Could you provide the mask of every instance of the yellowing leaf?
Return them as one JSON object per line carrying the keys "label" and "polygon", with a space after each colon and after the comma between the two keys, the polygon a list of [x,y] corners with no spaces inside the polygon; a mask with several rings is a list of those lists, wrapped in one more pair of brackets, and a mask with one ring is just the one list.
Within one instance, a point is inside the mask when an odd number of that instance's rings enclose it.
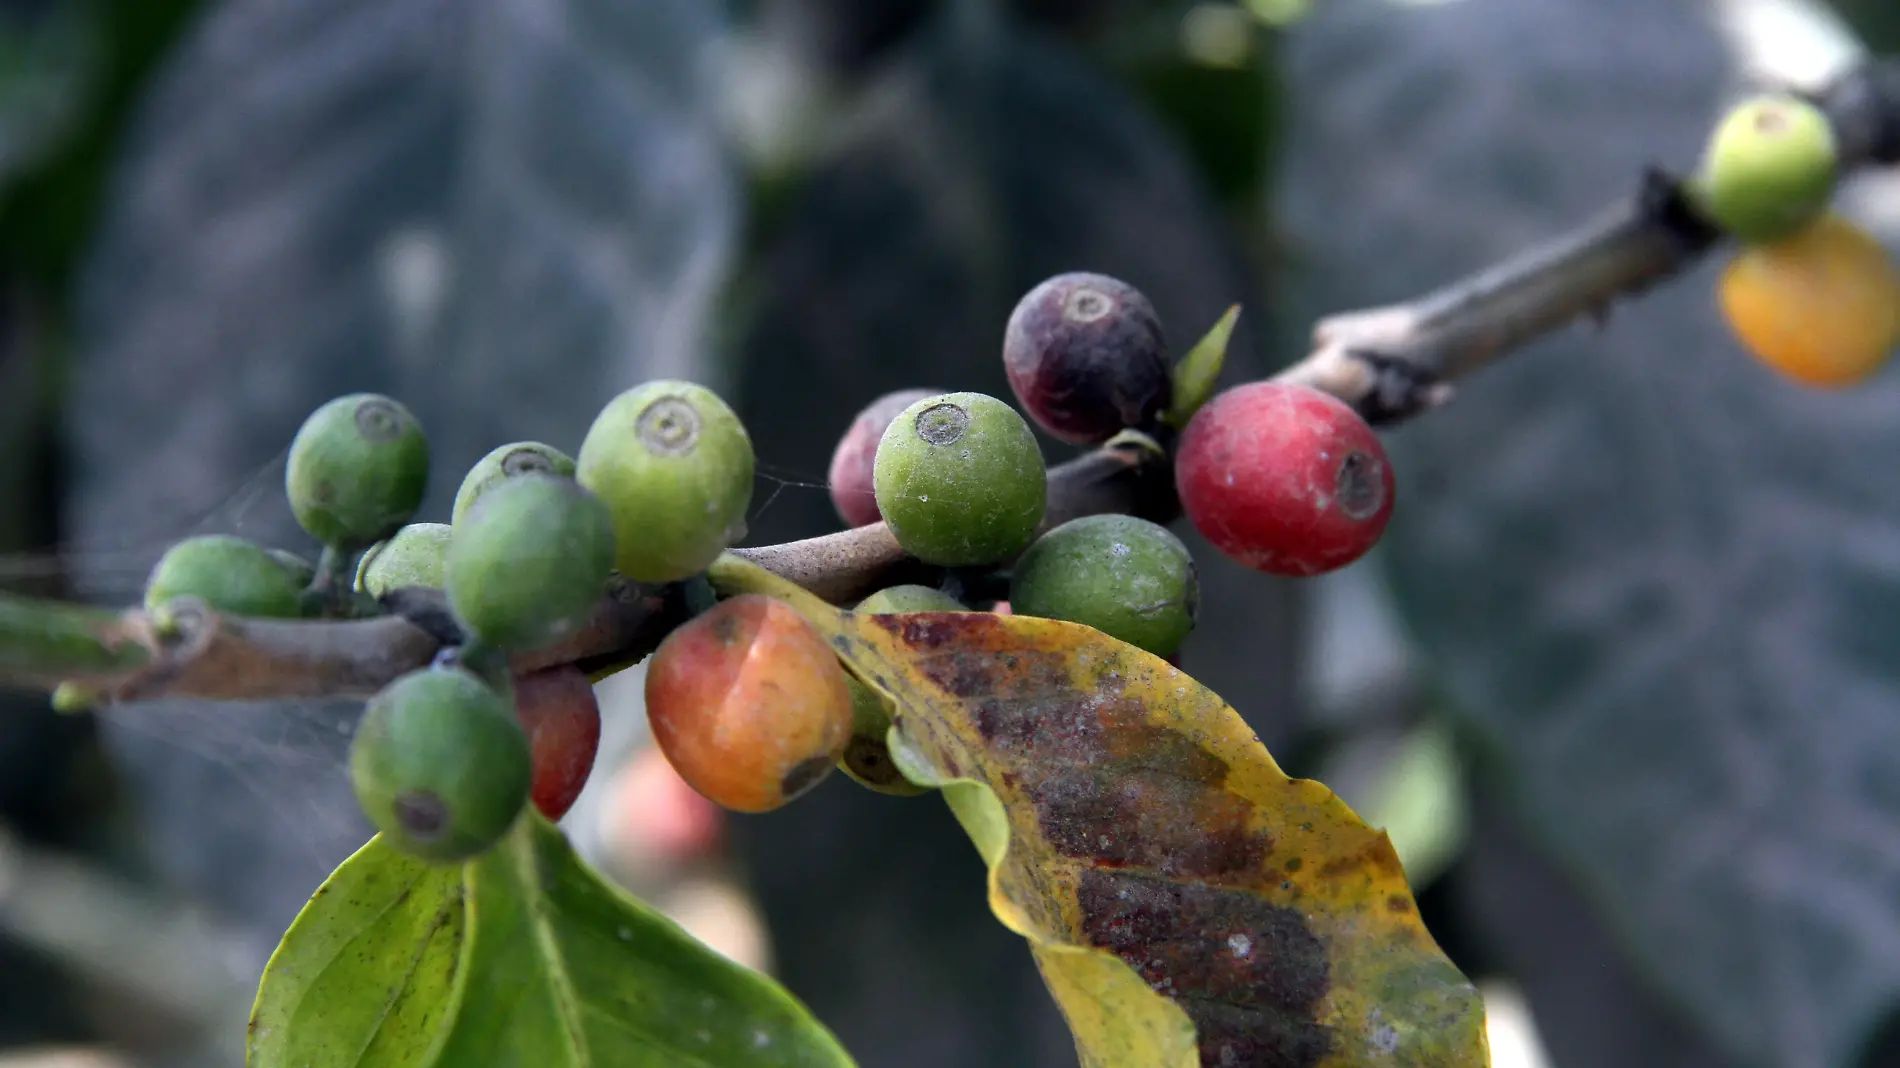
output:
{"label": "yellowing leaf", "polygon": [[1489,1063],[1479,994],[1442,953],[1422,924],[1393,846],[1320,783],[1287,778],[1231,706],[1164,661],[1084,626],[1029,617],[966,613],[859,616],[841,611],[729,557],[714,567],[714,583],[769,593],[793,602],[823,631],[857,675],[895,701],[892,754],[907,775],[939,786],[990,866],[990,898],[998,919],[1025,936],[1090,1068],[1233,1066],[1481,1068]]}

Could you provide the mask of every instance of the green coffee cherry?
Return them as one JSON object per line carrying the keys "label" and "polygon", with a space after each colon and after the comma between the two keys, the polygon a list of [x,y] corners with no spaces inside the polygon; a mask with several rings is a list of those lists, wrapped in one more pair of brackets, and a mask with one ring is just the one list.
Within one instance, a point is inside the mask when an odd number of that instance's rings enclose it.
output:
{"label": "green coffee cherry", "polygon": [[890,754],[887,739],[892,723],[891,709],[885,698],[854,678],[849,678],[853,707],[852,732],[844,753],[836,765],[857,783],[876,792],[892,796],[919,796],[930,791],[911,782],[899,771]]}
{"label": "green coffee cherry", "polygon": [[1787,93],[1755,96],[1731,110],[1711,136],[1701,166],[1698,191],[1709,217],[1737,239],[1751,244],[1769,243],[1794,234],[1814,218],[1828,204],[1837,176],[1838,156],[1834,134],[1828,118],[1816,105]]}
{"label": "green coffee cherry", "polygon": [[324,404],[305,421],[290,447],[285,485],[294,514],[303,528],[322,543],[346,552],[355,552],[389,536],[411,518],[423,499],[428,478],[429,448],[421,427],[411,412],[394,399],[376,394],[353,394]]}
{"label": "green coffee cherry", "polygon": [[[910,782],[895,766],[888,751],[887,738],[892,722],[891,710],[885,699],[853,677],[847,677],[853,700],[852,736],[838,766],[857,782],[874,791],[894,796],[918,796],[929,791]],[[899,585],[877,591],[858,604],[854,611],[861,614],[932,612],[966,612],[972,610],[940,590],[922,585]]]}
{"label": "green coffee cherry", "polygon": [[972,610],[940,589],[921,585],[907,584],[880,589],[867,597],[857,605],[854,611],[863,614],[932,612],[960,612]]}
{"label": "green coffee cherry", "polygon": [[357,590],[379,597],[393,589],[408,587],[442,588],[445,584],[446,558],[452,531],[451,525],[436,523],[412,523],[402,528],[390,538],[367,551],[359,565],[355,581]]}
{"label": "green coffee cherry", "polygon": [[440,864],[465,860],[493,846],[511,827],[528,800],[532,772],[529,744],[510,704],[476,677],[458,668],[425,668],[399,678],[371,699],[359,724],[350,752],[351,783],[361,810],[397,849]]}
{"label": "green coffee cherry", "polygon": [[895,418],[880,440],[874,467],[874,490],[879,509],[903,549],[927,563],[948,566],[988,565],[1010,560],[1029,544],[1044,516],[1047,489],[1045,469],[1036,440],[1023,417],[1001,400],[980,393],[960,392],[919,400]]}
{"label": "green coffee cherry", "polygon": [[212,535],[189,538],[171,547],[157,563],[147,581],[143,605],[154,611],[175,597],[196,596],[218,611],[256,618],[294,618],[301,615],[301,597],[304,583],[269,551],[247,540],[227,535]]}
{"label": "green coffee cherry", "polygon": [[575,461],[562,451],[544,443],[524,441],[500,446],[483,457],[468,473],[459,487],[452,506],[451,521],[459,524],[482,493],[499,481],[524,474],[550,474],[561,477],[574,477]]}
{"label": "green coffee cherry", "polygon": [[570,634],[588,620],[604,591],[614,557],[614,536],[608,511],[594,495],[571,479],[546,475],[524,475],[503,480],[486,491],[452,533],[446,557],[445,582],[449,605],[468,630],[484,643],[505,650],[536,649]]}
{"label": "green coffee cherry", "polygon": [[1188,550],[1176,536],[1158,524],[1127,515],[1098,515],[1073,520],[1049,531],[1024,553],[1013,569],[1009,601],[1014,614],[1078,622],[1161,657],[1175,653],[1194,625],[1200,597],[1196,569]]}
{"label": "green coffee cherry", "polygon": [[650,583],[677,581],[702,572],[725,549],[743,535],[745,514],[751,500],[755,462],[751,440],[736,414],[713,392],[693,383],[663,380],[650,382],[619,395],[603,409],[588,432],[576,459],[576,479],[599,496],[611,512],[617,547],[616,566],[624,577]]}

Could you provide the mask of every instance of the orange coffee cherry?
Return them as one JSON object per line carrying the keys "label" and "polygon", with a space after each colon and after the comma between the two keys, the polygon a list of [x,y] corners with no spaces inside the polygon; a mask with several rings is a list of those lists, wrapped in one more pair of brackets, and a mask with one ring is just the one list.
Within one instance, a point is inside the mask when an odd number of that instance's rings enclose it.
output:
{"label": "orange coffee cherry", "polygon": [[645,682],[647,712],[655,742],[682,778],[706,798],[734,811],[760,813],[779,808],[819,783],[836,766],[852,734],[853,704],[847,674],[829,645],[798,612],[782,602],[760,595],[742,595],[721,603],[673,631],[652,655]]}
{"label": "orange coffee cherry", "polygon": [[1762,362],[1792,380],[1814,388],[1841,389],[1863,382],[1883,367],[1900,340],[1900,272],[1878,240],[1838,214],[1830,213],[1783,241],[1743,248],[1724,269],[1718,285],[1719,306],[1734,335]]}

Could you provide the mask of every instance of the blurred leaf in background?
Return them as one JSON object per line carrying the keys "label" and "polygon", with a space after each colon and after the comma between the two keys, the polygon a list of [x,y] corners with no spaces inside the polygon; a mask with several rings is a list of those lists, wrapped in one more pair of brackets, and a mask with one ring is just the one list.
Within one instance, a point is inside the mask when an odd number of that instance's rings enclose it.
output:
{"label": "blurred leaf in background", "polygon": [[[736,230],[737,192],[719,141],[708,59],[722,32],[720,7],[695,0],[518,2],[511,0],[227,0],[198,23],[141,102],[84,275],[78,361],[70,401],[73,454],[69,502],[82,593],[125,601],[165,543],[203,524],[302,549],[282,496],[280,454],[306,413],[334,394],[386,390],[414,407],[430,434],[435,466],[424,518],[444,518],[461,471],[499,442],[537,437],[572,451],[606,397],[651,375],[707,375],[702,335]],[[367,837],[341,768],[354,702],[252,708],[150,707],[106,719],[113,749],[138,789],[150,845],[166,875],[255,926],[257,964],[325,873]]]}
{"label": "blurred leaf in background", "polygon": [[[1614,313],[1605,331],[1566,333],[1468,382],[1451,408],[1394,436],[1394,459],[1409,494],[1388,535],[1386,557],[1403,614],[1499,785],[1474,845],[1484,862],[1465,874],[1473,900],[1538,900],[1547,911],[1477,910],[1476,922],[1528,967],[1522,975],[1561,1068],[1695,1064],[1845,1068],[1900,991],[1900,721],[1894,664],[1900,660],[1900,543],[1890,529],[1900,502],[1884,460],[1900,418],[1900,378],[1850,394],[1807,394],[1765,372],[1729,339],[1713,308],[1713,264]],[[1367,0],[1325,5],[1290,38],[1293,134],[1283,207],[1316,267],[1301,310],[1308,315],[1402,298],[1494,261],[1583,219],[1635,185],[1644,164],[1693,162],[1736,61],[1696,10],[1642,0],[1396,6]],[[1571,982],[1578,929],[1607,932],[1628,978],[1590,990]],[[1604,1026],[1606,1003],[1654,1005],[1656,1025]],[[1550,873],[1510,855],[1533,846],[1557,860]],[[1497,817],[1523,823],[1530,845],[1502,841]],[[1570,884],[1558,899],[1537,889],[1554,877]]]}

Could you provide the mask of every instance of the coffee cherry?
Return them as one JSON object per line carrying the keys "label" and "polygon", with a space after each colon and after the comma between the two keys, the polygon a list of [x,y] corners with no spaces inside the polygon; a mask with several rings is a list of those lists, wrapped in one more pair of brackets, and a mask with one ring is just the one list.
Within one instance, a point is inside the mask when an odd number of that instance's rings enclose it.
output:
{"label": "coffee cherry", "polygon": [[645,682],[647,712],[655,742],[682,777],[706,798],[734,811],[759,813],[777,809],[804,793],[828,775],[842,755],[851,734],[852,704],[846,673],[828,644],[797,611],[780,601],[759,595],[740,595],[717,605],[669,633],[650,659]]}
{"label": "coffee cherry", "polygon": [[1148,427],[1172,402],[1172,385],[1169,354],[1159,319],[1145,295],[1125,282],[1100,274],[1077,272],[1050,277],[1026,294],[1014,309],[1006,328],[1003,360],[1011,387],[1025,410],[1048,432],[1067,443],[1086,445],[1102,443],[1124,428]]}
{"label": "coffee cherry", "polygon": [[[887,699],[854,678],[848,678],[853,704],[852,735],[839,765],[851,778],[874,791],[895,796],[917,796],[929,791],[905,779],[892,760],[886,742],[893,718]],[[939,589],[918,585],[899,585],[879,590],[859,603],[853,611],[862,614],[930,612],[963,612],[971,610]]]}
{"label": "coffee cherry", "polygon": [[452,532],[451,525],[436,523],[410,523],[399,530],[389,539],[379,543],[366,552],[358,568],[355,583],[357,589],[378,598],[392,589],[408,587],[442,588],[445,584],[446,558]]}
{"label": "coffee cherry", "polygon": [[617,568],[626,578],[649,583],[678,581],[701,572],[728,546],[743,535],[745,514],[752,495],[755,459],[749,435],[733,411],[712,391],[690,382],[652,381],[619,395],[605,407],[589,430],[577,458],[577,478],[608,505],[617,542]]}
{"label": "coffee cherry", "polygon": [[1744,248],[1725,266],[1718,283],[1719,306],[1732,332],[1757,359],[1789,379],[1813,388],[1844,389],[1865,381],[1885,366],[1900,341],[1900,274],[1884,247],[1873,237],[1841,216],[1828,214],[1784,241]]}
{"label": "coffee cherry", "polygon": [[1163,526],[1128,515],[1098,515],[1071,520],[1040,537],[1014,565],[1009,601],[1015,614],[1076,622],[1162,657],[1175,653],[1195,624],[1200,592],[1195,565],[1185,545]]}
{"label": "coffee cherry", "polygon": [[851,734],[838,765],[852,780],[873,791],[890,796],[919,796],[930,791],[909,781],[898,769],[889,752],[888,736],[893,720],[888,700],[856,679],[851,679],[852,713]]}
{"label": "coffee cherry", "polygon": [[955,598],[937,588],[913,584],[905,584],[880,589],[862,600],[853,611],[863,614],[938,612],[959,612],[970,610]]}
{"label": "coffee cherry", "polygon": [[504,480],[483,493],[461,523],[454,526],[446,558],[445,584],[450,606],[467,628],[482,642],[501,649],[516,650],[543,647],[575,631],[589,619],[605,589],[614,554],[614,535],[607,509],[596,497],[571,479],[545,475],[525,475]]}
{"label": "coffee cherry", "polygon": [[470,469],[459,487],[452,506],[451,523],[460,523],[479,496],[498,481],[524,474],[539,474],[573,478],[576,468],[574,460],[558,449],[540,442],[524,441],[500,446],[489,453]]}
{"label": "coffee cherry", "polygon": [[290,446],[285,485],[293,512],[301,526],[318,541],[344,551],[357,551],[387,537],[411,518],[423,499],[428,477],[429,448],[421,427],[409,409],[391,398],[373,394],[353,394],[324,404],[306,420]]}
{"label": "coffee cherry", "polygon": [[829,491],[836,510],[847,526],[855,528],[875,523],[883,518],[876,505],[873,476],[876,451],[882,435],[896,416],[916,401],[942,394],[940,390],[909,389],[884,394],[860,411],[835,449],[828,473]]}
{"label": "coffee cherry", "polygon": [[1198,531],[1223,554],[1256,571],[1283,576],[1310,576],[1338,569],[1360,558],[1378,542],[1387,524],[1395,498],[1394,476],[1378,436],[1354,410],[1331,395],[1303,386],[1265,381],[1235,387],[1218,395],[1197,413],[1183,433],[1175,454],[1176,481],[1183,510]]}
{"label": "coffee cherry", "polygon": [[488,849],[506,833],[523,809],[529,795],[531,768],[528,740],[503,698],[473,675],[460,668],[425,668],[399,678],[370,700],[353,739],[350,756],[351,782],[361,810],[395,847],[414,856],[445,863],[464,860]]}
{"label": "coffee cherry", "polygon": [[601,732],[601,716],[595,691],[586,674],[571,665],[563,665],[516,677],[513,685],[516,714],[529,741],[533,771],[530,797],[538,810],[550,820],[559,820],[569,811],[588,781],[597,756]]}
{"label": "coffee cherry", "polygon": [[877,504],[901,547],[924,562],[945,566],[988,565],[1011,559],[1030,543],[1045,513],[1047,486],[1043,461],[1036,441],[1024,418],[1002,401],[980,393],[958,392],[917,401],[901,412],[881,438],[875,459],[874,482]]}
{"label": "coffee cherry", "polygon": [[189,538],[172,546],[156,564],[147,581],[144,599],[146,610],[155,610],[175,597],[196,596],[217,611],[257,618],[295,618],[301,614],[301,596],[305,583],[270,552],[249,541],[229,535],[208,535]]}
{"label": "coffee cherry", "polygon": [[1709,218],[1744,243],[1772,242],[1789,236],[1808,224],[1826,206],[1836,181],[1838,158],[1834,132],[1826,115],[1817,106],[1796,96],[1778,93],[1755,96],[1732,109],[1714,131],[1703,158],[1697,189]]}

